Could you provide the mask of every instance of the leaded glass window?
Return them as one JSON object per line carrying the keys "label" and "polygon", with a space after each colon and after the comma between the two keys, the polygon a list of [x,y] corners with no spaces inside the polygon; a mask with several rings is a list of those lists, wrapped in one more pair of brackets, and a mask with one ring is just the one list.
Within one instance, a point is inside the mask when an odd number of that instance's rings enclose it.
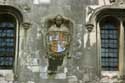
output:
{"label": "leaded glass window", "polygon": [[0,17],[0,69],[9,69],[13,68],[14,61],[15,55],[15,45],[16,41],[15,43],[16,37],[16,21],[14,17],[8,14],[1,14]]}
{"label": "leaded glass window", "polygon": [[106,17],[100,24],[101,28],[100,26],[101,41],[101,66],[102,70],[107,71],[116,71],[118,70],[119,62],[118,64],[119,56],[119,30],[120,32],[119,26],[119,22],[113,17]]}

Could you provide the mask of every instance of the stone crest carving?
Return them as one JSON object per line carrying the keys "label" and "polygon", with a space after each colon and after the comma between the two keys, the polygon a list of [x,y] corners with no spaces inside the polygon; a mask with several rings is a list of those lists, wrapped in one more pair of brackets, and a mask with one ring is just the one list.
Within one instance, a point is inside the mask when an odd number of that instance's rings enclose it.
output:
{"label": "stone crest carving", "polygon": [[48,70],[54,71],[54,73],[57,69],[57,65],[58,66],[62,65],[64,57],[67,56],[69,56],[69,52],[71,44],[72,37],[73,31],[73,23],[71,22],[72,21],[60,15],[58,15],[53,18],[49,18],[51,19],[46,20],[45,24],[46,30],[46,36],[45,34],[46,38],[45,36],[46,40],[46,50],[48,58],[48,61],[49,65]]}

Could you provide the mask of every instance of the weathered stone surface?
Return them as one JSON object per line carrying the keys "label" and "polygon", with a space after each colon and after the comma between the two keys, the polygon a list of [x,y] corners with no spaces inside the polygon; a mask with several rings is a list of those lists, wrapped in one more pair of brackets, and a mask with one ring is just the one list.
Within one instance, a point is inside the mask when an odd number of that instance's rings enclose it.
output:
{"label": "weathered stone surface", "polygon": [[[18,62],[16,66],[16,70],[14,73],[16,82],[14,83],[111,83],[112,81],[119,83],[121,83],[116,81],[120,81],[122,80],[116,78],[110,79],[109,79],[105,77],[100,80],[99,79],[97,71],[99,66],[97,61],[98,57],[96,56],[98,47],[97,48],[96,33],[96,29],[94,28],[90,34],[88,32],[85,25],[86,23],[86,19],[88,20],[89,15],[92,15],[98,4],[99,3],[99,8],[103,5],[107,5],[105,4],[104,4],[103,0],[48,0],[48,2],[42,3],[42,1],[38,0],[0,0],[0,4],[3,5],[8,5],[12,6],[16,8],[22,13],[23,17],[23,22],[20,24],[24,23],[28,23],[31,24],[27,29],[20,25],[19,30],[19,45]],[[71,60],[66,58],[64,61],[63,66],[60,66],[58,70],[57,75],[49,76],[47,74],[48,59],[45,57],[46,55],[44,44],[44,36],[45,30],[44,23],[46,19],[57,15],[60,14],[72,20],[74,28],[73,31],[73,38],[72,43],[73,41],[72,47],[73,45],[71,52],[70,52],[72,56]],[[13,76],[14,78],[13,74],[12,74],[5,77],[0,77],[0,83],[10,83],[13,81],[8,81],[4,78],[11,79]],[[86,11],[86,7],[90,5],[94,5],[88,8],[90,8],[89,12]],[[121,1],[125,2],[125,0],[118,0]],[[102,1],[101,3],[99,2],[97,1]]]}

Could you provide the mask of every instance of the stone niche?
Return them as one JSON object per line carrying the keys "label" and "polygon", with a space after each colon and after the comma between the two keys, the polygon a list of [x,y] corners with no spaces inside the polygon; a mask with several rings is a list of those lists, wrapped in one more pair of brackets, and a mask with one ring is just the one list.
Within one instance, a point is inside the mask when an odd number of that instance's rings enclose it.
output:
{"label": "stone niche", "polygon": [[59,79],[57,78],[62,79],[66,78],[67,68],[65,63],[66,63],[65,61],[70,58],[71,58],[71,56],[69,52],[71,51],[72,44],[71,40],[72,41],[73,28],[73,24],[72,21],[65,17],[61,15],[57,15],[57,16],[50,18],[48,18],[45,22],[45,31],[46,31],[44,35],[44,45],[46,49],[46,56],[48,60],[48,66],[47,70],[48,76],[54,75],[55,77],[53,78],[57,79]]}

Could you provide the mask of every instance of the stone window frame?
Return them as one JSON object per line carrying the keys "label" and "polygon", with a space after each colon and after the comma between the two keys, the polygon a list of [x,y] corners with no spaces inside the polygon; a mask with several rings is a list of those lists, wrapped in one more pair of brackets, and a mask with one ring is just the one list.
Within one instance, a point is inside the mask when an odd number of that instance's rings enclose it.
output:
{"label": "stone window frame", "polygon": [[[6,16],[13,19],[11,21],[9,20],[9,22],[11,22],[12,23],[13,22],[14,23],[14,27],[10,29],[8,28],[8,26],[3,28],[2,26],[0,30],[4,30],[4,31],[11,30],[12,31],[13,30],[14,31],[13,34],[14,36],[12,37],[5,36],[5,37],[1,36],[2,41],[3,39],[8,39],[9,38],[9,39],[13,39],[14,40],[13,43],[14,45],[13,46],[9,46],[7,45],[7,47],[11,47],[12,48],[15,50],[13,51],[13,55],[9,56],[8,55],[6,56],[6,55],[2,55],[2,56],[0,56],[2,58],[3,57],[5,59],[5,57],[7,58],[7,57],[9,58],[9,57],[13,57],[13,61],[12,62],[14,62],[15,61],[15,54],[16,52],[15,52],[16,50],[15,49],[16,49],[16,29],[17,29],[17,19],[13,16],[14,15],[8,14],[5,12],[5,13],[0,13],[1,16],[1,18],[2,16]],[[4,64],[4,65],[1,65],[0,69],[12,69],[14,67],[14,63],[10,66],[9,65],[7,66]],[[8,19],[7,20],[6,19],[4,21],[1,21],[0,24],[1,22],[7,22],[8,21]],[[6,48],[6,46],[2,46],[0,48]],[[0,33],[3,34],[3,31]],[[6,34],[7,35],[7,33]],[[6,21],[5,21],[6,20]]]}
{"label": "stone window frame", "polygon": [[[101,40],[100,45],[101,45],[101,49],[102,49],[102,47],[104,48],[104,45],[102,46],[102,37],[101,36],[102,34],[101,34],[101,30],[107,30],[107,29],[105,29],[103,28],[103,29],[101,29],[104,26],[107,19],[108,19],[108,21],[113,22],[114,24],[113,24],[115,26],[116,29],[114,29],[112,28],[112,29],[108,29],[108,30],[112,31],[112,30],[117,30],[118,31],[118,34],[117,34],[118,35],[118,38],[117,41],[118,43],[117,43],[118,45],[117,46],[118,51],[114,53],[118,53],[117,61],[118,60],[117,64],[118,63],[118,66],[117,69],[115,69],[113,70],[113,68],[111,68],[112,69],[112,71],[119,71],[119,56],[120,55],[119,52],[121,51],[119,50],[120,48],[119,48],[119,44],[120,44],[119,38],[120,38],[120,34],[121,32],[120,31],[121,28],[120,28],[120,20],[117,17],[109,15],[109,16],[104,16],[102,19],[100,19],[100,21],[99,21],[99,28],[100,29],[99,32],[100,32],[100,35],[99,38]],[[107,69],[107,71],[111,71],[110,68]],[[109,51],[107,52],[106,51],[102,53],[109,53]],[[104,69],[101,67],[101,70]],[[105,42],[105,44],[108,44]],[[111,49],[111,48],[108,48],[108,49]],[[101,56],[101,59],[102,59],[102,56]],[[112,57],[112,59],[115,59]],[[101,63],[101,66],[102,66],[102,63]],[[108,19],[109,17],[110,19]],[[107,34],[109,34],[109,32]],[[113,50],[114,48],[112,48]],[[103,36],[104,39],[105,39]],[[105,71],[106,71],[106,68]],[[105,34],[103,33],[103,34]],[[110,33],[110,34],[112,34]],[[110,42],[111,43],[111,41]],[[102,52],[102,50],[101,51]],[[105,59],[107,59],[105,58]],[[102,60],[101,61],[102,62]],[[107,39],[107,38],[106,38]],[[109,39],[108,39],[109,40]],[[113,39],[114,40],[114,39]],[[104,41],[104,40],[103,40]],[[102,54],[101,54],[102,55]],[[109,54],[108,55],[109,55]],[[104,57],[104,56],[103,56]],[[109,57],[109,56],[108,56]],[[108,61],[109,61],[109,60]]]}
{"label": "stone window frame", "polygon": [[[123,20],[124,22],[125,18],[123,19],[122,17],[125,17],[125,13],[125,11],[123,15],[122,13],[120,14],[119,15],[119,11],[123,9],[108,9],[110,10],[107,9],[102,11],[96,16],[96,32],[97,36],[96,34],[97,38],[97,49],[98,63],[99,67],[98,65],[98,72],[100,75],[104,75],[102,74],[107,73],[107,75],[112,74],[119,76],[124,76],[125,74],[123,73],[125,73],[124,69],[125,65],[124,64],[125,60],[124,57],[125,53],[124,52],[125,46],[124,41],[125,43],[124,38],[125,34],[124,36],[124,29],[125,31],[123,24]],[[109,15],[113,16],[118,19],[119,19],[120,23],[120,31],[119,35],[120,33],[119,40],[119,70],[117,71],[113,71],[115,72],[111,71],[112,72],[108,71],[102,71],[101,68],[101,52],[100,48],[101,50],[101,45],[100,32],[100,28],[99,24],[100,20],[104,17],[109,16]],[[107,13],[104,13],[105,12]]]}
{"label": "stone window frame", "polygon": [[[16,40],[15,53],[15,59],[13,69],[8,69],[11,70],[12,70],[14,74],[15,77],[17,73],[17,71],[18,59],[19,55],[19,51],[20,47],[19,49],[20,45],[19,43],[20,39],[20,29],[22,26],[23,21],[24,17],[23,19],[23,15],[20,10],[20,9],[17,8],[13,6],[9,5],[1,5],[0,8],[0,14],[8,14],[14,17],[16,21],[16,38],[15,42]],[[4,70],[3,68],[2,70]],[[1,69],[0,68],[0,70],[1,70]]]}

